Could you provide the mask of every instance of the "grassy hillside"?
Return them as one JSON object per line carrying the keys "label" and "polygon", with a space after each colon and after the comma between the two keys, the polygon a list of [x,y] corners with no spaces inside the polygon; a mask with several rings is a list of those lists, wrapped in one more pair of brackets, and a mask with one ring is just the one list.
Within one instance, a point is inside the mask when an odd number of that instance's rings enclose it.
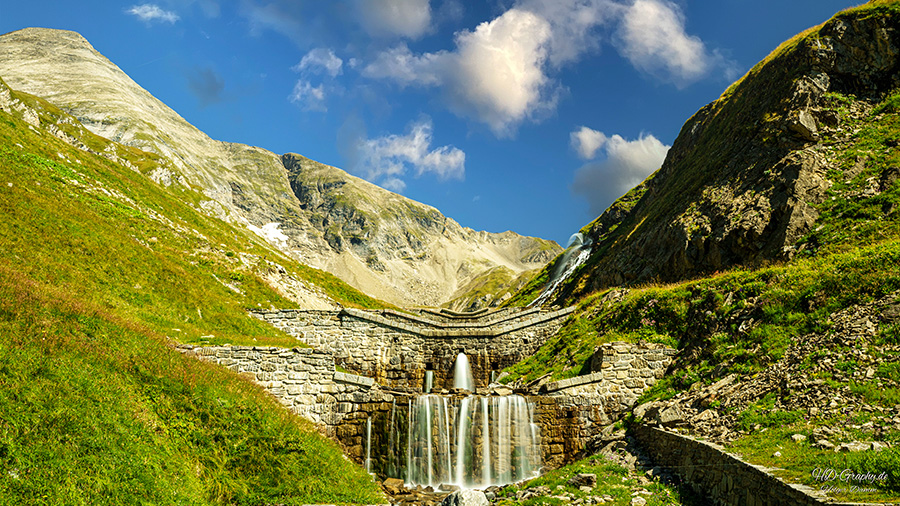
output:
{"label": "grassy hillside", "polygon": [[[880,297],[900,287],[900,182],[900,154],[895,140],[900,138],[900,93],[892,93],[878,103],[866,105],[849,96],[831,94],[830,101],[851,134],[848,139],[823,141],[822,150],[832,162],[828,178],[832,181],[825,200],[817,206],[820,215],[813,230],[798,242],[806,246],[795,260],[756,269],[736,268],[708,277],[670,284],[647,284],[629,287],[624,298],[611,297],[620,291],[607,289],[582,299],[570,298],[564,303],[580,305],[581,310],[537,354],[510,368],[510,381],[520,376],[531,380],[551,370],[557,378],[576,376],[599,343],[617,340],[651,340],[684,348],[690,345],[701,357],[680,373],[695,379],[705,376],[709,381],[731,372],[753,372],[777,359],[791,338],[821,328],[830,313],[846,306]],[[754,319],[761,324],[750,333],[744,333],[728,323],[733,314],[745,314],[751,299]],[[667,377],[683,388],[690,385]],[[535,282],[530,295],[540,293]],[[851,103],[858,113],[850,113]]]}
{"label": "grassy hillside", "polygon": [[[897,58],[888,34],[900,23],[900,3],[883,1],[870,3],[837,14],[833,20],[804,32],[781,45],[715,100],[687,120],[660,170],[581,231],[593,241],[592,257],[559,289],[554,301],[576,300],[608,287],[663,282],[675,282],[741,266],[760,266],[789,259],[812,244],[799,241],[821,222],[831,222],[827,216],[816,219],[827,187],[819,182],[843,183],[834,176],[847,171],[837,151],[849,153],[843,144],[856,141],[862,168],[881,163],[890,144],[864,145],[855,131],[880,118],[869,110],[895,89]],[[522,305],[536,296],[542,283],[534,283],[511,301]],[[869,131],[873,143],[890,140]],[[880,125],[890,134],[892,125]]]}
{"label": "grassy hillside", "polygon": [[[380,495],[370,477],[359,467],[344,459],[336,445],[320,436],[311,425],[287,413],[261,389],[230,372],[182,356],[170,346],[176,341],[296,346],[296,340],[247,315],[248,308],[296,306],[265,283],[262,277],[275,261],[297,278],[318,284],[320,290],[341,303],[368,307],[381,305],[330,276],[281,258],[252,234],[207,217],[183,202],[198,202],[200,195],[174,195],[141,175],[160,163],[154,156],[91,135],[74,120],[41,99],[13,92],[12,97],[21,101],[13,113],[0,111],[0,308],[0,502],[6,504],[191,504],[228,503],[245,504],[362,503],[380,502]],[[78,149],[57,139],[50,131],[69,136]]]}
{"label": "grassy hillside", "polygon": [[[512,374],[503,381],[532,380],[549,372],[555,380],[589,372],[589,357],[600,343],[619,340],[661,342],[680,350],[665,377],[645,393],[638,403],[657,402],[652,406],[678,406],[687,412],[679,430],[720,441],[752,463],[779,468],[776,473],[791,482],[821,487],[810,474],[816,467],[886,472],[891,478],[871,485],[877,492],[830,494],[837,499],[853,501],[894,501],[900,492],[900,426],[894,423],[900,400],[900,323],[874,315],[867,328],[847,337],[833,316],[877,301],[895,298],[900,286],[900,93],[896,78],[877,82],[877,94],[864,77],[836,73],[841,82],[817,99],[814,113],[830,121],[819,125],[818,138],[797,143],[776,114],[780,90],[791,89],[801,57],[797,47],[813,47],[829,23],[803,32],[785,43],[698,115],[722,128],[748,110],[760,115],[761,146],[800,151],[821,161],[822,200],[807,203],[814,211],[814,223],[793,245],[793,258],[734,266],[665,283],[649,279],[591,291],[593,276],[606,276],[604,258],[626,245],[632,233],[659,220],[665,203],[651,202],[660,195],[680,193],[658,187],[660,172],[635,189],[582,231],[601,245],[556,302],[577,305],[579,309],[535,355],[507,369]],[[851,35],[875,26],[900,25],[900,1],[873,1],[835,15]],[[765,188],[778,171],[763,164],[739,176],[736,183]],[[881,451],[837,452],[819,444],[826,435],[833,444],[887,442],[893,447]],[[510,301],[523,305],[538,296],[543,285],[539,277]],[[772,88],[771,104],[748,102],[764,82],[786,80]],[[674,161],[701,171],[713,167],[702,149],[699,156]],[[737,387],[726,395],[705,397],[725,377]],[[640,199],[649,199],[643,219],[629,214]],[[803,345],[812,335],[829,344],[810,351]],[[705,409],[708,422],[697,421]],[[709,142],[730,142],[727,136]],[[751,127],[741,122],[728,128]]]}

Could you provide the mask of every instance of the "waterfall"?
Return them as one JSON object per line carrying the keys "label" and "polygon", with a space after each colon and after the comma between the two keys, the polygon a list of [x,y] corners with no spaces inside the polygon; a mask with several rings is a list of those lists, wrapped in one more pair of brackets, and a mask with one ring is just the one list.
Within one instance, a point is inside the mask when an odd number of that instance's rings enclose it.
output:
{"label": "waterfall", "polygon": [[408,431],[407,468],[405,480],[409,486],[419,485],[436,487],[441,484],[451,484],[463,487],[502,485],[537,476],[540,466],[539,433],[533,419],[533,405],[520,395],[500,396],[470,396],[452,399],[445,396],[423,395],[411,400]]}
{"label": "waterfall", "polygon": [[454,388],[458,388],[469,391],[474,391],[474,383],[473,376],[467,356],[464,353],[460,352],[456,359],[454,369]]}
{"label": "waterfall", "polygon": [[433,388],[433,384],[434,372],[430,370],[426,370],[425,372],[424,389],[424,394],[430,394]]}
{"label": "waterfall", "polygon": [[388,428],[389,434],[388,438],[387,473],[391,476],[395,475],[398,471],[398,462],[396,462],[396,449],[398,436],[395,422],[396,404],[396,399],[393,399],[391,405],[390,420],[390,424]]}
{"label": "waterfall", "polygon": [[458,412],[456,432],[456,456],[455,483],[464,483],[465,459],[467,444],[467,437],[472,413],[470,413],[471,397],[467,397],[463,399]]}
{"label": "waterfall", "polygon": [[585,239],[580,233],[575,233],[570,237],[568,246],[559,259],[554,267],[553,271],[546,287],[542,292],[529,306],[539,306],[547,302],[553,294],[557,287],[565,280],[590,257],[591,250],[590,246],[592,242],[590,238]]}
{"label": "waterfall", "polygon": [[490,422],[488,410],[488,397],[482,397],[481,401],[482,411],[481,409],[482,423],[482,486],[486,487],[490,486],[491,480],[491,460],[490,429]]}
{"label": "waterfall", "polygon": [[371,417],[367,417],[366,428],[366,451],[365,468],[368,473],[371,473],[371,436],[372,424]]}

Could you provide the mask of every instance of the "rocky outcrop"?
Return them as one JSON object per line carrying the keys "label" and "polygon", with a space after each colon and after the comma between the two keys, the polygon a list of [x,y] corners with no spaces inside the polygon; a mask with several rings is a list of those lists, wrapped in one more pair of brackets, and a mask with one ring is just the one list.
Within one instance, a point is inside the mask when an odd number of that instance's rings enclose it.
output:
{"label": "rocky outcrop", "polygon": [[879,442],[883,431],[900,428],[900,406],[886,408],[876,403],[867,403],[861,394],[852,392],[851,388],[894,389],[900,387],[893,377],[879,372],[896,367],[900,352],[900,344],[877,338],[880,329],[900,322],[900,291],[871,302],[852,306],[830,316],[831,330],[795,337],[781,359],[761,372],[747,377],[731,374],[707,386],[700,383],[668,400],[651,402],[635,407],[634,415],[650,424],[672,428],[689,427],[692,435],[705,437],[714,442],[727,443],[761,427],[742,427],[739,415],[772,393],[775,400],[766,410],[797,413],[811,420],[830,420],[865,412],[873,415],[867,424],[817,428],[813,435],[816,441],[827,440],[831,448],[857,430],[867,434],[870,440],[866,447]]}
{"label": "rocky outcrop", "polygon": [[[836,168],[823,153],[823,147],[839,143],[851,135],[844,123],[847,114],[869,114],[871,105],[900,84],[900,15],[888,7],[866,7],[865,11],[852,10],[842,13],[818,28],[788,41],[717,99],[687,120],[661,168],[581,231],[593,241],[592,257],[579,273],[561,287],[557,298],[585,293],[611,286],[655,280],[674,281],[739,265],[756,265],[771,261],[790,259],[805,246],[798,242],[813,229],[819,217],[818,207],[832,183],[828,170]],[[849,100],[836,108],[832,100],[836,93]],[[884,9],[878,16],[872,15],[871,9]]]}
{"label": "rocky outcrop", "polygon": [[495,234],[464,228],[435,209],[387,191],[338,169],[292,154],[280,156],[261,148],[212,140],[146,91],[97,51],[79,34],[67,31],[31,28],[0,35],[0,75],[12,89],[42,97],[65,110],[93,133],[125,145],[160,155],[159,162],[146,169],[144,174],[165,186],[175,185],[195,199],[200,191],[198,207],[208,214],[250,229],[282,252],[310,266],[328,270],[368,295],[401,305],[439,305],[455,297],[456,291],[483,273],[501,266],[517,275],[540,267],[561,250],[555,243],[510,232]]}

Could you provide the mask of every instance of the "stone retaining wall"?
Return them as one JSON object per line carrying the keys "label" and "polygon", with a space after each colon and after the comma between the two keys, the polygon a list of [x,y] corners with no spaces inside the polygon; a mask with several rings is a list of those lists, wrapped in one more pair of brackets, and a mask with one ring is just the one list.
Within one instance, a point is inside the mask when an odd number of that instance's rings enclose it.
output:
{"label": "stone retaining wall", "polygon": [[411,393],[422,391],[426,369],[434,372],[434,388],[439,389],[452,387],[453,366],[458,354],[464,351],[470,361],[477,386],[485,387],[491,379],[491,372],[507,367],[534,353],[548,337],[557,331],[573,308],[567,308],[556,311],[505,311],[499,316],[489,314],[478,323],[442,322],[395,311],[366,311],[351,309],[331,311],[279,310],[254,312],[253,315],[292,335],[310,346],[333,353],[338,365],[371,377],[388,388]]}
{"label": "stone retaining wall", "polygon": [[643,391],[662,378],[676,351],[660,344],[614,342],[602,344],[593,355],[592,367],[598,370],[589,374],[545,384],[540,389],[541,396],[536,399],[536,408],[539,413],[545,462],[552,468],[560,467],[581,455],[588,441],[597,436],[602,428],[620,418],[623,413],[633,408]]}
{"label": "stone retaining wall", "polygon": [[848,503],[830,502],[822,492],[807,486],[788,484],[768,472],[767,468],[748,463],[736,456],[728,453],[720,446],[683,435],[640,424],[633,427],[633,434],[641,446],[647,451],[654,462],[668,468],[699,492],[707,496],[716,504],[732,506],[781,506],[788,505],[807,506],[827,504],[831,506],[852,506]]}
{"label": "stone retaining wall", "polygon": [[270,393],[288,409],[322,426],[327,435],[337,438],[352,456],[359,460],[365,456],[364,441],[366,419],[378,412],[389,410],[395,399],[395,395],[380,388],[372,378],[334,371],[334,358],[330,353],[310,348],[282,348],[251,346],[201,346],[182,345],[180,350],[203,360],[216,363],[239,373],[247,374]]}

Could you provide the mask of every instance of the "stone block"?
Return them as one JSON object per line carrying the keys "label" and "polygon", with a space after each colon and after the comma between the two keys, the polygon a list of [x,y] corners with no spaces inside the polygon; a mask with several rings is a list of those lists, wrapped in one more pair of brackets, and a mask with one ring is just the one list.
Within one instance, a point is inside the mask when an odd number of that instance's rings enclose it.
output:
{"label": "stone block", "polygon": [[628,378],[624,380],[624,385],[629,388],[644,388],[645,386],[644,381],[640,379],[636,378]]}

